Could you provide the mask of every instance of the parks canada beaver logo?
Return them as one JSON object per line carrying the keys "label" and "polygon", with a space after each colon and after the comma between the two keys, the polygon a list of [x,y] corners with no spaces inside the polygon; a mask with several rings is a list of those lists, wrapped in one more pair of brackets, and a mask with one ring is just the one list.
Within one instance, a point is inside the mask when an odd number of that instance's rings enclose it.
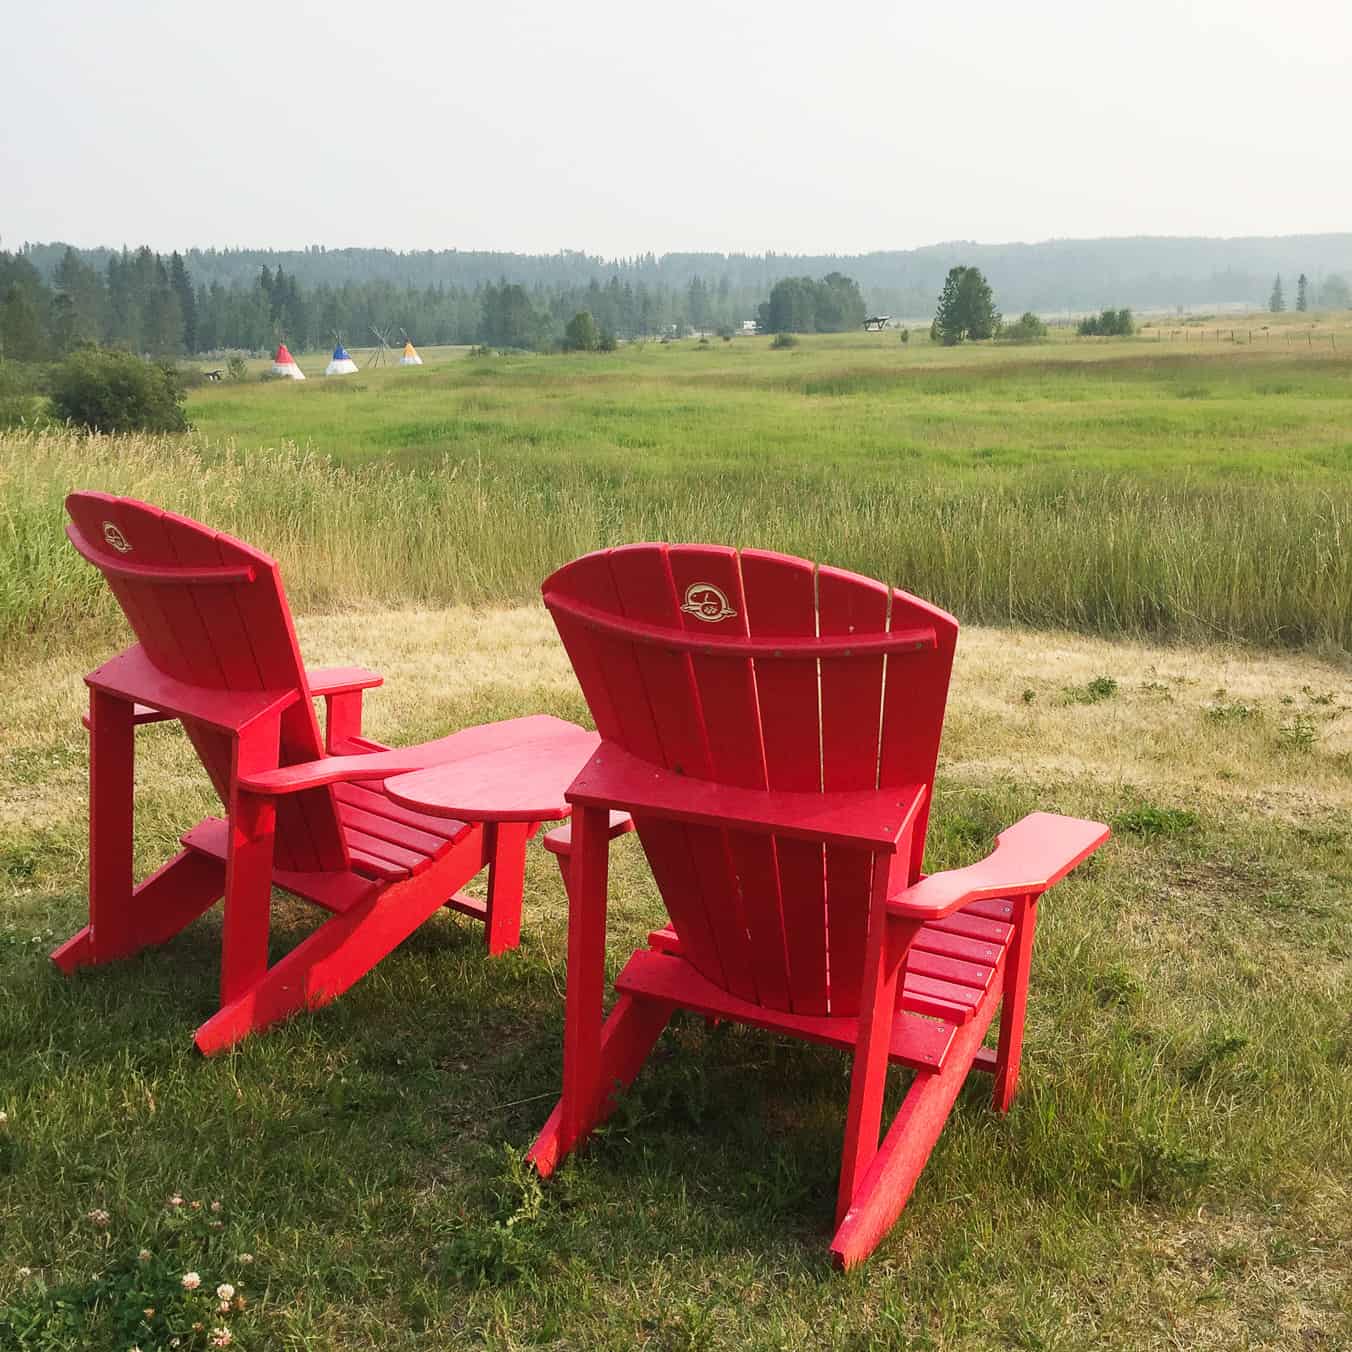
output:
{"label": "parks canada beaver logo", "polygon": [[118,552],[123,554],[131,552],[132,547],[120,529],[112,521],[104,521],[102,525],[102,531],[105,541]]}
{"label": "parks canada beaver logo", "polygon": [[696,582],[691,584],[686,590],[684,603],[679,609],[705,622],[712,623],[734,616],[738,613],[730,607],[725,592],[712,584]]}

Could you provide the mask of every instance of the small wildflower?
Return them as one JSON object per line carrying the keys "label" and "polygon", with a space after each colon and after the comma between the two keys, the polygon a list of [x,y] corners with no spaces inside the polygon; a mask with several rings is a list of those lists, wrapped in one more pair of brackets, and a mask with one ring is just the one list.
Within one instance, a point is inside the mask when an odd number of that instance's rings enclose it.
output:
{"label": "small wildflower", "polygon": [[222,1210],[222,1203],[218,1200],[213,1200],[210,1205],[211,1212],[218,1213]]}
{"label": "small wildflower", "polygon": [[32,1268],[25,1266],[19,1268],[17,1273],[19,1280],[26,1280],[32,1276]]}
{"label": "small wildflower", "polygon": [[246,1298],[242,1295],[237,1295],[233,1303],[234,1308],[238,1311],[243,1311],[246,1306]]}
{"label": "small wildflower", "polygon": [[222,1314],[228,1314],[232,1308],[230,1300],[221,1300],[218,1305],[218,1312]]}
{"label": "small wildflower", "polygon": [[200,1276],[196,1271],[185,1273],[181,1279],[181,1284],[184,1289],[190,1291],[195,1290],[201,1285],[201,1280]]}
{"label": "small wildflower", "polygon": [[148,1249],[142,1248],[138,1254],[138,1262],[145,1263],[151,1259],[152,1255]]}
{"label": "small wildflower", "polygon": [[254,1260],[254,1256],[248,1252],[239,1254],[238,1261],[243,1264],[251,1264]]}
{"label": "small wildflower", "polygon": [[195,1321],[192,1326],[192,1331],[197,1332],[201,1332],[204,1328],[204,1324],[200,1321]]}
{"label": "small wildflower", "polygon": [[217,1220],[209,1223],[209,1228],[216,1230],[222,1230],[224,1227],[224,1222]]}
{"label": "small wildflower", "polygon": [[0,1128],[8,1124],[8,1115],[6,1111],[0,1109]]}
{"label": "small wildflower", "polygon": [[96,1208],[87,1213],[87,1219],[94,1225],[99,1228],[104,1228],[110,1223],[110,1214],[105,1210]]}
{"label": "small wildflower", "polygon": [[235,1294],[235,1287],[228,1283],[221,1283],[216,1290],[217,1299],[224,1301],[229,1301]]}
{"label": "small wildflower", "polygon": [[172,1208],[180,1207],[184,1204],[184,1200],[181,1194],[175,1193],[168,1200],[167,1205]]}
{"label": "small wildflower", "polygon": [[234,1341],[232,1335],[228,1328],[222,1327],[213,1328],[210,1338],[210,1345],[214,1348],[226,1348]]}
{"label": "small wildflower", "polygon": [[200,1210],[202,1205],[201,1200],[195,1200],[191,1202],[191,1208],[194,1210]]}
{"label": "small wildflower", "polygon": [[154,1307],[146,1307],[143,1311],[144,1317],[148,1320],[154,1319],[155,1311]]}
{"label": "small wildflower", "polygon": [[175,1348],[181,1345],[181,1339],[175,1335],[170,1341],[169,1345],[171,1348]]}

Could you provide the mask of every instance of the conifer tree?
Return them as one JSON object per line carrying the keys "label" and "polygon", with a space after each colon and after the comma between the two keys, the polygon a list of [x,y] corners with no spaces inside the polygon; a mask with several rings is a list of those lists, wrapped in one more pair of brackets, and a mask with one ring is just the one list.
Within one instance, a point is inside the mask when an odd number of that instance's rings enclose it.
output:
{"label": "conifer tree", "polygon": [[1303,272],[1298,276],[1296,307],[1297,312],[1305,312],[1309,309],[1308,278]]}
{"label": "conifer tree", "polygon": [[1272,313],[1279,313],[1285,311],[1285,305],[1282,284],[1280,274],[1278,274],[1274,281],[1268,304],[1268,310]]}

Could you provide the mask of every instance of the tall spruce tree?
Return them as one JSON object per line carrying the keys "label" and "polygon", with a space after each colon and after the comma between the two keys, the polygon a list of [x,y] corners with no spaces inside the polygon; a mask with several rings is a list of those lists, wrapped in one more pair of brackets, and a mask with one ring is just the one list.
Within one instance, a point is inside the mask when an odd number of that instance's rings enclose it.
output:
{"label": "tall spruce tree", "polygon": [[931,327],[931,339],[946,345],[955,345],[967,339],[978,340],[992,338],[999,328],[1000,314],[995,306],[991,287],[979,269],[974,267],[957,266],[949,270]]}
{"label": "tall spruce tree", "polygon": [[1281,277],[1279,273],[1275,278],[1268,302],[1268,310],[1272,313],[1279,313],[1285,310],[1285,303]]}
{"label": "tall spruce tree", "polygon": [[197,306],[193,286],[181,255],[175,250],[171,256],[169,271],[170,284],[177,299],[182,320],[182,343],[184,350],[191,353],[199,350],[196,318]]}
{"label": "tall spruce tree", "polygon": [[1298,277],[1296,307],[1297,312],[1306,312],[1309,307],[1308,277],[1302,272]]}

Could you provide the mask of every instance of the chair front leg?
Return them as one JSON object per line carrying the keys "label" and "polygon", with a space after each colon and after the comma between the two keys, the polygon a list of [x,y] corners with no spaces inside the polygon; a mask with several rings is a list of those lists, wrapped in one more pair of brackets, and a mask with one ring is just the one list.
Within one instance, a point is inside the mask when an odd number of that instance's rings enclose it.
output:
{"label": "chair front leg", "polygon": [[602,1023],[608,870],[608,812],[603,808],[585,807],[573,812],[570,880],[564,1058],[558,1154],[568,1153],[596,1124],[605,1087],[602,1083]]}
{"label": "chair front leg", "polygon": [[878,1150],[891,1037],[898,991],[908,947],[920,928],[920,922],[887,916],[885,905],[888,871],[882,859],[875,861],[873,896],[861,994],[861,1006],[845,1131],[836,1218],[838,1226],[845,1217]]}
{"label": "chair front leg", "polygon": [[138,947],[137,920],[132,907],[133,877],[134,773],[134,704],[91,687],[89,766],[90,785],[89,866],[90,939],[93,962],[104,962],[133,954]]}
{"label": "chair front leg", "polygon": [[[234,788],[231,795],[222,943],[221,1002],[224,1007],[253,987],[266,973],[275,836],[276,805],[273,798]],[[238,735],[234,747],[232,783],[237,785],[241,776],[276,767],[278,760],[279,716],[262,719]]]}
{"label": "chair front leg", "polygon": [[1000,1113],[1008,1111],[1015,1092],[1019,1073],[1031,959],[1037,912],[1037,896],[1012,897],[1014,931],[1006,957],[1000,1027],[994,1070],[993,1108]]}
{"label": "chair front leg", "polygon": [[363,713],[363,691],[358,689],[325,696],[325,746],[330,755],[340,754],[340,747],[350,739],[361,736]]}

